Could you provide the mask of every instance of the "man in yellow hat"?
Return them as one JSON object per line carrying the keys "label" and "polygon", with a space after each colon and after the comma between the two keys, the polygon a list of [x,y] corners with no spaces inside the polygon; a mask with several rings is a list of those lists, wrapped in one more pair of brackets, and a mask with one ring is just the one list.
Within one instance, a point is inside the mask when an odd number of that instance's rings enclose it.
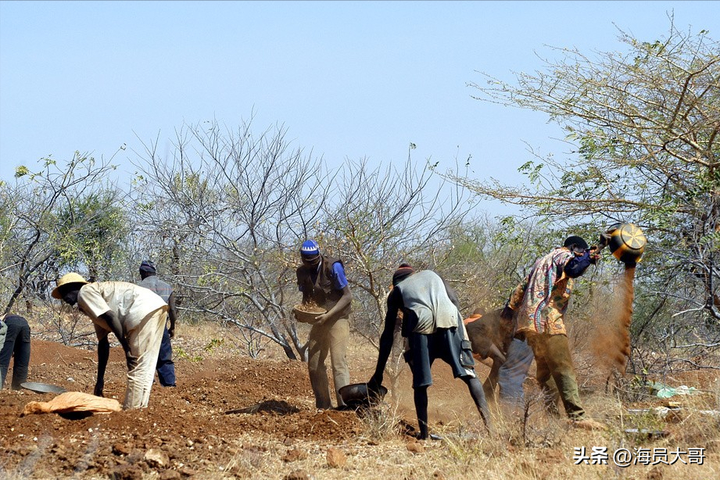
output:
{"label": "man in yellow hat", "polygon": [[68,273],[57,280],[57,286],[52,292],[52,296],[72,306],[77,304],[80,311],[91,318],[94,324],[98,341],[98,369],[94,395],[103,396],[104,384],[104,375],[109,357],[110,348],[108,336],[110,332],[114,333],[125,352],[128,370],[128,380],[124,404],[124,409],[143,408],[148,406],[151,389],[168,311],[168,305],[162,298],[150,290],[130,282],[113,281],[89,283],[78,273]]}

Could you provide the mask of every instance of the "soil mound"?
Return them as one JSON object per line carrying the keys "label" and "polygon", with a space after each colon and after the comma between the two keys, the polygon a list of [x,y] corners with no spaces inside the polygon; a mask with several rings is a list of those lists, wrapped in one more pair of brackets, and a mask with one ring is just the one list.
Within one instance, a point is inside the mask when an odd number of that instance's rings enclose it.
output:
{"label": "soil mound", "polygon": [[[178,388],[164,388],[154,383],[149,408],[71,419],[55,414],[21,416],[24,407],[32,401],[49,402],[56,395],[4,389],[0,393],[0,472],[29,471],[28,478],[59,478],[77,475],[80,461],[86,475],[106,477],[121,476],[116,469],[135,463],[148,469],[148,462],[139,454],[154,449],[165,453],[168,465],[181,463],[193,471],[203,471],[208,463],[219,464],[231,461],[234,451],[229,444],[242,433],[257,432],[258,436],[270,435],[280,441],[307,440],[320,443],[341,441],[355,437],[362,431],[362,421],[354,411],[319,411],[315,409],[305,364],[299,361],[258,360],[237,355],[230,358],[211,358],[198,361],[182,358],[176,360]],[[33,340],[29,380],[59,385],[69,391],[92,392],[96,373],[96,352],[40,340]],[[105,394],[109,398],[124,399],[126,367],[122,349],[113,347],[106,375]]]}

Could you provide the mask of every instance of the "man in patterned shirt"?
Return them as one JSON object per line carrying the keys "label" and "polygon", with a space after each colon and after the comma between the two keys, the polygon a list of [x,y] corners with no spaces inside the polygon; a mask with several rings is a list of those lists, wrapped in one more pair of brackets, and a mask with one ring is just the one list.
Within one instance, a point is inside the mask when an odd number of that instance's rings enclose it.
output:
{"label": "man in patterned shirt", "polygon": [[[562,400],[567,416],[573,420],[586,420],[585,413],[580,401],[578,388],[570,353],[564,318],[572,290],[574,279],[584,274],[590,264],[595,264],[600,255],[597,248],[590,249],[585,240],[578,236],[569,236],[562,247],[558,247],[536,261],[527,276],[513,291],[502,313],[502,318],[516,321],[515,340],[528,345],[532,350],[537,366],[537,379],[546,394],[546,404],[551,411],[555,408],[558,397]],[[516,368],[511,376],[506,369],[515,364],[514,357],[528,349],[518,349],[515,355],[511,344],[507,357],[507,365],[500,368],[499,381],[502,399],[504,390],[517,391],[513,384],[523,382],[532,361],[525,358],[522,364],[524,368]]]}

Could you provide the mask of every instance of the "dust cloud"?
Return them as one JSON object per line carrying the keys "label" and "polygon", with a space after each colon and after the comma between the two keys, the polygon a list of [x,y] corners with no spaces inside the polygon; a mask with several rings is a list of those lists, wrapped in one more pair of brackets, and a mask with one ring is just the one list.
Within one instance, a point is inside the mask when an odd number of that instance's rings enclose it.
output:
{"label": "dust cloud", "polygon": [[592,347],[592,351],[598,362],[597,366],[609,376],[614,370],[623,375],[631,352],[630,329],[633,307],[635,267],[626,267],[623,274],[619,275],[613,290],[612,300],[607,311],[605,321],[599,323]]}

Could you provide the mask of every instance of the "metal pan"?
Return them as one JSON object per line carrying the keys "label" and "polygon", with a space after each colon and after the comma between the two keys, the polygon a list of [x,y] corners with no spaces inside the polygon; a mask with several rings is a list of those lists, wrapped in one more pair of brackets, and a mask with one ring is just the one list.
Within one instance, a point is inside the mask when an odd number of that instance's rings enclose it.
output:
{"label": "metal pan", "polygon": [[367,387],[367,383],[359,383],[355,384],[351,384],[343,387],[338,392],[346,405],[353,408],[373,406],[379,403],[388,392],[387,388],[380,386],[380,390],[377,395],[371,395]]}
{"label": "metal pan", "polygon": [[67,392],[64,388],[55,385],[35,382],[25,382],[21,384],[21,388],[22,387],[37,393],[55,393],[57,394]]}

